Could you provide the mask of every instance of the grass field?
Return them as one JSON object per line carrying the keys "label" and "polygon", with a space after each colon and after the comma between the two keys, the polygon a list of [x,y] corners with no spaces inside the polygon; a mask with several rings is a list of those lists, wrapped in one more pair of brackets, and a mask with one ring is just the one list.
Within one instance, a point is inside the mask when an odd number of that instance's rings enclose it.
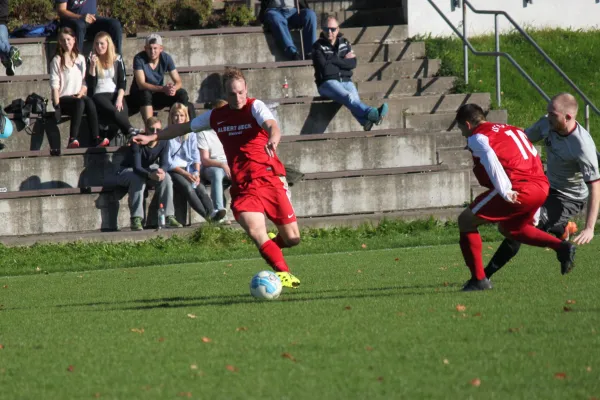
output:
{"label": "grass field", "polygon": [[[528,32],[539,45],[572,80],[596,105],[600,107],[600,62],[600,54],[597,50],[600,45],[600,35],[598,31],[577,31],[558,29],[529,30]],[[517,71],[506,58],[501,60],[501,70],[502,108],[508,110],[509,123],[523,127],[529,126],[545,113],[547,103],[539,94]],[[517,33],[501,35],[501,50],[510,54],[550,97],[562,91],[574,92],[565,82],[555,70],[551,68],[529,43]],[[463,77],[463,61],[462,42],[454,38],[420,38],[426,41],[427,58],[441,58],[442,64],[441,75]],[[461,92],[490,92],[493,102],[493,106],[497,108],[495,101],[495,57],[479,57],[469,54],[469,86],[460,85],[456,88]],[[494,35],[487,35],[468,38],[478,51],[494,51]],[[596,142],[600,141],[600,117],[591,112],[591,133]],[[583,102],[579,98],[580,110],[578,120],[584,124]]]}
{"label": "grass field", "polygon": [[[372,250],[358,245],[354,250],[336,253],[290,256],[288,261],[302,281],[301,289],[285,291],[279,301],[257,302],[248,294],[248,282],[254,273],[266,267],[258,257],[243,260],[0,277],[0,399],[80,399],[93,398],[122,399],[317,399],[372,398],[586,399],[600,398],[600,312],[596,256],[600,248],[598,242],[580,249],[577,267],[572,274],[562,277],[553,251],[525,248],[516,261],[494,277],[495,290],[466,294],[457,291],[468,276],[457,245]],[[498,243],[485,243],[486,260]]]}

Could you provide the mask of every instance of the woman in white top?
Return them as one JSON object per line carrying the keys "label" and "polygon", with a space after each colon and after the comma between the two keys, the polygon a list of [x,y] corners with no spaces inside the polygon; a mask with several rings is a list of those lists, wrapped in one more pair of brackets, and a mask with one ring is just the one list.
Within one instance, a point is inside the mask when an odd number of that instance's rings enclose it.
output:
{"label": "woman in white top", "polygon": [[[213,129],[202,131],[197,133],[198,139],[198,146],[200,150],[201,166],[201,176],[203,180],[211,182],[211,196],[215,211],[224,213],[225,209],[224,204],[224,184],[227,188],[231,183],[231,172],[221,143],[216,133]],[[227,105],[227,101],[219,100],[215,103],[213,108],[218,108]],[[219,222],[226,223],[230,223],[228,220],[224,219]]]}
{"label": "woman in white top", "polygon": [[[106,32],[100,32],[95,36],[93,50],[88,61],[87,78],[88,94],[93,100],[97,108],[99,117],[104,121],[116,124],[124,135],[134,132],[132,126],[129,120],[127,105],[124,99],[126,87],[126,69],[121,55],[116,53],[115,46],[110,35]],[[110,141],[106,137],[101,144],[103,146],[108,146]]]}
{"label": "woman in white top", "polygon": [[[174,190],[178,193],[183,193],[191,207],[207,221],[224,218],[225,211],[218,214],[214,211],[213,205],[204,185],[200,181],[200,156],[198,148],[196,135],[192,133],[169,140],[169,164],[168,171],[173,182]],[[186,106],[180,103],[176,103],[170,108],[169,119],[169,124],[178,124],[185,123],[190,121],[188,110]]]}
{"label": "woman in white top", "polygon": [[77,148],[81,145],[77,139],[84,111],[87,117],[92,143],[99,143],[103,141],[99,138],[98,119],[94,102],[87,95],[87,88],[85,80],[86,66],[84,57],[78,53],[75,32],[67,27],[62,27],[58,35],[58,44],[55,55],[51,62],[50,69],[50,84],[52,91],[52,98],[57,124],[60,120],[63,113],[71,116],[70,136],[68,148]]}

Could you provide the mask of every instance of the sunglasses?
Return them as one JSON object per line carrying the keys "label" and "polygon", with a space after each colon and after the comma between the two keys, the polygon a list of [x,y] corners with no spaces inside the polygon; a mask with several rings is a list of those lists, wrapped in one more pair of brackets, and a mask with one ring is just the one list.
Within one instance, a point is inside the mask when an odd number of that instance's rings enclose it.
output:
{"label": "sunglasses", "polygon": [[324,27],[323,30],[325,32],[334,32],[338,30],[338,27],[332,28],[328,27]]}

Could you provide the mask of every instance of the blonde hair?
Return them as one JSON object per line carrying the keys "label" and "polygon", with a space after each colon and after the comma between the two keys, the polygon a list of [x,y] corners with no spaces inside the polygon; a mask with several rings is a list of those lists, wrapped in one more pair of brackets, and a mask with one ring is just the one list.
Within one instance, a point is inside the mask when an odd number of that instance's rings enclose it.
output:
{"label": "blonde hair", "polygon": [[[169,117],[169,124],[174,124],[173,120],[176,113],[182,110],[185,116],[185,122],[189,122],[190,120],[188,109],[188,107],[181,103],[177,102],[173,104],[174,105],[170,108]],[[190,133],[188,133],[181,137],[181,142],[182,142],[186,141],[189,137]]]}
{"label": "blonde hair", "polygon": [[215,109],[220,108],[228,104],[227,100],[219,99],[215,101],[212,107],[212,109]]}
{"label": "blonde hair", "polygon": [[[113,43],[111,36],[106,32],[102,31],[97,33],[94,39],[94,52],[97,56],[99,60],[96,66],[96,73],[98,77],[107,77],[107,70],[113,67],[114,63],[117,58],[114,42]],[[100,55],[95,53],[95,42],[100,39],[105,39],[107,42],[107,50],[104,55]]]}

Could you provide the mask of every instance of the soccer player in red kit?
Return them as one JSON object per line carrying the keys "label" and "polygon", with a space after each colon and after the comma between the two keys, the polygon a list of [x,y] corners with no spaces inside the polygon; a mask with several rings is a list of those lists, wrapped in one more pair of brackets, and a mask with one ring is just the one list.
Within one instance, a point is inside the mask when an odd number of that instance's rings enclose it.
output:
{"label": "soccer player in red kit", "polygon": [[[172,124],[155,135],[137,135],[132,140],[141,145],[149,141],[168,139],[184,135],[192,131],[201,131],[210,127],[215,131],[222,144],[231,173],[232,184],[230,192],[232,197],[231,208],[236,220],[253,240],[258,248],[261,255],[276,272],[285,287],[297,287],[300,283],[299,279],[290,273],[282,252],[283,248],[295,246],[301,241],[295,213],[290,200],[284,166],[277,156],[276,151],[281,138],[281,132],[275,119],[268,107],[261,101],[247,96],[246,82],[242,72],[234,68],[227,68],[223,76],[223,83],[226,94],[228,105],[203,113],[190,122],[182,124]],[[277,226],[278,235],[271,240],[268,235],[265,215]]]}
{"label": "soccer player in red kit", "polygon": [[460,247],[465,261],[471,272],[471,279],[463,286],[464,291],[492,289],[492,286],[484,271],[482,256],[482,240],[477,228],[480,224],[497,223],[500,231],[503,235],[529,245],[540,247],[548,247],[556,251],[562,273],[567,273],[573,268],[576,246],[535,228],[534,219],[540,207],[544,204],[549,192],[549,183],[536,150],[527,137],[520,129],[509,125],[486,122],[483,110],[475,104],[467,104],[460,107],[456,117],[457,124],[463,135],[468,138],[468,148],[472,153],[474,164],[473,170],[478,182],[488,190],[477,197],[461,214],[458,219],[460,234]]}

